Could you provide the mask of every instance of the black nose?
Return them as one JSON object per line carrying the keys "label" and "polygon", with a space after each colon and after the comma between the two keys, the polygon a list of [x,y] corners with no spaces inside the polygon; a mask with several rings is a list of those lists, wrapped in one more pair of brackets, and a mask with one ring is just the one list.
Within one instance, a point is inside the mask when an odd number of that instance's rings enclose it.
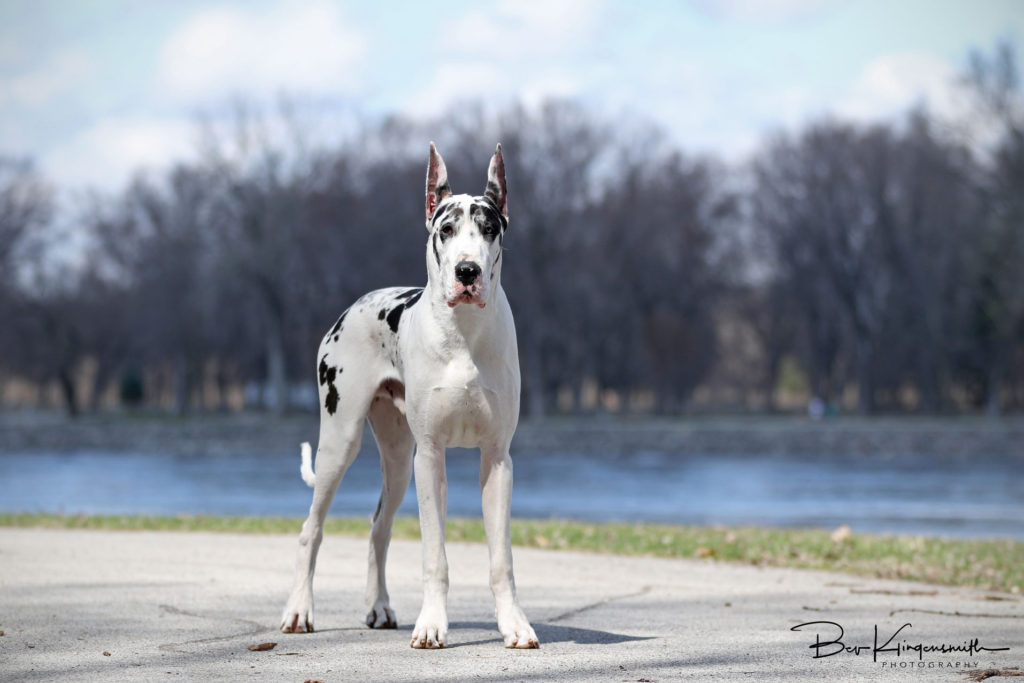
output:
{"label": "black nose", "polygon": [[455,267],[455,276],[458,281],[465,285],[471,284],[481,275],[481,267],[475,263],[467,261],[460,261]]}

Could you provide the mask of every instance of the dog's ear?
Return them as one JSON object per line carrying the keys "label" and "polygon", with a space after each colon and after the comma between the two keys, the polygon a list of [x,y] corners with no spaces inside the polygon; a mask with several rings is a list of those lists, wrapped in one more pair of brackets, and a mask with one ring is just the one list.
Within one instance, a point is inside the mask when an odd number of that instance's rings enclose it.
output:
{"label": "dog's ear", "polygon": [[443,159],[437,151],[434,143],[430,142],[429,159],[426,180],[426,217],[429,230],[429,222],[434,212],[441,201],[452,194],[451,188],[448,181],[447,171]]}
{"label": "dog's ear", "polygon": [[506,218],[508,217],[507,206],[507,191],[501,146],[498,142],[495,152],[490,161],[485,195],[492,200]]}

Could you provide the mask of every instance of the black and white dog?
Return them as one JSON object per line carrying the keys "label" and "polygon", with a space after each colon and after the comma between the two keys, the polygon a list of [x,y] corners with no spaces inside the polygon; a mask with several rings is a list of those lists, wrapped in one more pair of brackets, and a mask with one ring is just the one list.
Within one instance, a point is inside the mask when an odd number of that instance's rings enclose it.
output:
{"label": "black and white dog", "polygon": [[425,288],[391,288],[374,291],[354,302],[322,340],[317,356],[321,417],[315,476],[308,443],[302,446],[302,477],[314,489],[312,505],[301,532],[294,585],[280,625],[285,632],[313,631],[312,580],[325,517],[341,478],[359,450],[364,422],[368,418],[380,451],[384,480],[382,493],[372,523],[367,592],[367,625],[376,628],[397,627],[385,582],[385,565],[393,518],[415,470],[423,548],[424,601],[410,642],[413,648],[444,648],[448,638],[447,600],[448,569],[444,543],[447,494],[445,455],[447,446],[480,448],[482,505],[491,565],[490,582],[495,600],[498,628],[508,648],[538,648],[537,636],[517,602],[510,541],[510,501],[513,466],[508,449],[519,418],[520,376],[514,320],[500,281],[502,242],[508,223],[506,185],[500,144],[490,162],[484,196],[452,195],[444,162],[431,142],[426,184],[427,282]]}

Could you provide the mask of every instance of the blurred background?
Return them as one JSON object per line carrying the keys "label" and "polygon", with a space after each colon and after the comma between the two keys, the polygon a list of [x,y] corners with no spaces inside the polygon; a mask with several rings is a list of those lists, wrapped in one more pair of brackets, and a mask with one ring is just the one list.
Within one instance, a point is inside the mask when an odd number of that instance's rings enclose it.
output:
{"label": "blurred background", "polygon": [[[322,334],[354,299],[372,288],[425,282],[422,205],[428,140],[438,142],[456,192],[481,193],[495,141],[505,149],[510,213],[503,282],[516,315],[523,376],[523,428],[517,442],[516,515],[821,526],[850,521],[864,530],[1024,536],[1024,220],[1024,93],[1020,79],[1024,7],[1014,0],[840,3],[821,0],[700,0],[643,4],[571,0],[447,4],[322,2],[7,2],[0,5],[0,511],[302,513],[309,500],[297,475],[297,445],[316,431],[315,351]],[[376,499],[377,464],[363,456],[344,487],[334,511],[368,514]],[[475,460],[450,458],[453,515],[479,511]]]}

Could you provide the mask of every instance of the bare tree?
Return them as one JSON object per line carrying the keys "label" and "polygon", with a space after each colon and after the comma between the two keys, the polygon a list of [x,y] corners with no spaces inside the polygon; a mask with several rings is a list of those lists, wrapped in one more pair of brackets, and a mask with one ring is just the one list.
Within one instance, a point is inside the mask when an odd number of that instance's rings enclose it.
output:
{"label": "bare tree", "polygon": [[989,212],[980,237],[980,248],[975,265],[975,276],[978,286],[976,305],[983,333],[982,340],[986,381],[986,408],[993,415],[1001,412],[1003,388],[1011,368],[1014,349],[1024,342],[1024,241],[1024,103],[1016,57],[1009,42],[998,45],[991,58],[979,53],[972,54],[967,82],[980,107],[983,125],[987,126],[994,143],[987,145],[981,140],[979,152],[983,159],[981,183]]}
{"label": "bare tree", "polygon": [[877,127],[864,131],[830,121],[812,126],[795,141],[783,135],[772,144],[756,165],[756,213],[759,224],[773,236],[776,258],[795,287],[806,293],[804,305],[813,356],[812,365],[816,379],[816,390],[826,397],[836,389],[824,383],[831,374],[836,359],[834,339],[844,330],[849,336],[857,383],[859,411],[866,413],[873,409],[872,362],[884,320],[893,277],[885,258],[879,201],[887,181],[891,132],[887,128]]}
{"label": "bare tree", "polygon": [[554,100],[543,105],[535,114],[517,106],[502,116],[498,125],[507,157],[517,161],[509,166],[509,191],[512,204],[508,256],[504,257],[507,276],[516,283],[508,292],[516,315],[527,322],[518,326],[524,377],[524,393],[528,413],[536,417],[553,407],[558,387],[578,377],[582,361],[580,350],[573,342],[588,336],[581,319],[582,308],[575,292],[586,285],[589,274],[580,270],[580,251],[593,236],[585,220],[586,209],[593,193],[595,164],[604,150],[602,129],[578,105]]}
{"label": "bare tree", "polygon": [[[311,141],[292,109],[266,114],[241,105],[229,125],[208,127],[198,160],[137,180],[115,196],[95,196],[74,219],[91,238],[77,259],[59,259],[63,237],[51,231],[52,193],[27,163],[0,159],[0,367],[41,384],[57,383],[71,412],[85,392],[75,385],[84,359],[94,360],[99,375],[90,400],[129,366],[141,367],[160,384],[147,397],[172,395],[175,410],[208,406],[199,389],[215,371],[223,408],[227,387],[251,384],[267,388],[264,404],[282,412],[289,404],[290,380],[309,382],[316,345],[331,321],[366,290],[396,284],[422,284],[424,267],[422,200],[425,141],[436,139],[445,151],[456,192],[482,192],[484,163],[498,139],[506,150],[512,219],[501,261],[518,324],[526,412],[536,416],[558,409],[583,410],[585,386],[615,392],[631,411],[633,396],[665,414],[686,410],[696,389],[730,382],[739,391],[773,396],[783,358],[793,355],[808,374],[813,393],[834,402],[855,382],[861,412],[917,406],[923,412],[986,404],[992,413],[1024,400],[1024,195],[1024,129],[1015,57],[1003,47],[993,57],[975,56],[969,81],[984,137],[955,139],[923,109],[891,124],[868,126],[825,120],[767,140],[747,175],[726,169],[712,158],[690,158],[647,121],[604,120],[576,103],[555,100],[536,107],[462,107],[430,122],[394,117],[364,121],[333,147]],[[744,215],[737,212],[737,186],[750,181]]]}
{"label": "bare tree", "polygon": [[215,186],[211,212],[211,223],[219,242],[218,254],[224,266],[245,285],[246,295],[259,302],[267,379],[270,389],[267,402],[276,413],[286,411],[288,404],[287,375],[287,333],[290,286],[301,270],[296,263],[294,245],[296,226],[301,214],[302,202],[295,171],[288,166],[293,160],[274,144],[267,129],[266,119],[239,105],[230,143],[217,137],[213,129],[208,130],[204,163]]}

